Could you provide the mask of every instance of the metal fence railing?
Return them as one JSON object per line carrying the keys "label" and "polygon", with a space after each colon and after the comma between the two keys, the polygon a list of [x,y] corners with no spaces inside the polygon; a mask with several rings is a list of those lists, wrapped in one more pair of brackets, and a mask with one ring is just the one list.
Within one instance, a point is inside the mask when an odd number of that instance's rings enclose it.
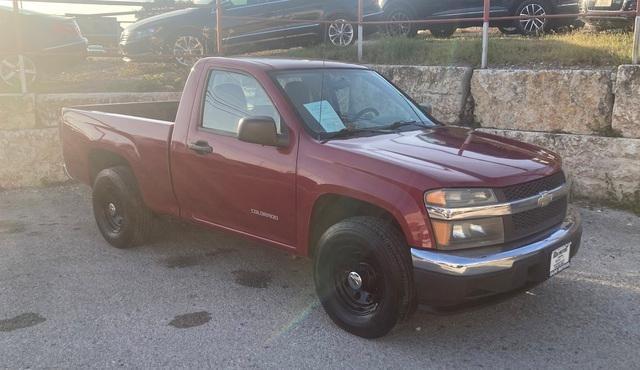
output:
{"label": "metal fence railing", "polygon": [[[386,26],[396,24],[400,25],[419,24],[423,26],[432,25],[453,24],[458,25],[472,23],[482,23],[482,51],[480,56],[481,68],[488,68],[489,25],[495,22],[514,21],[521,21],[529,19],[574,19],[579,17],[586,18],[605,16],[614,16],[635,17],[634,38],[632,56],[632,64],[638,64],[640,57],[640,5],[631,11],[613,11],[601,12],[593,11],[570,14],[551,14],[528,16],[510,16],[492,17],[490,13],[491,0],[484,0],[483,16],[475,18],[459,18],[408,20],[394,21],[385,20],[373,21],[364,21],[364,9],[363,0],[358,0],[355,12],[357,18],[349,22],[357,26],[357,57],[359,61],[363,61],[364,37],[363,27],[370,25]],[[225,20],[239,20],[248,22],[265,21],[294,24],[307,23],[326,25],[335,22],[331,20],[321,21],[317,20],[285,18],[265,18],[246,16],[234,16],[226,14],[222,0],[215,0],[215,24],[204,34],[205,38],[211,38],[211,33],[215,33],[215,53],[210,52],[206,55],[224,55],[225,49],[224,33],[222,29]],[[14,12],[18,20],[21,1],[105,5],[143,6],[143,2],[111,0],[13,0]],[[22,25],[17,21],[16,28],[16,41],[20,78],[21,92],[26,93],[28,88],[25,74],[24,49],[22,43]],[[104,56],[118,56],[118,50],[110,50]],[[172,55],[158,55],[158,57],[172,58]]]}

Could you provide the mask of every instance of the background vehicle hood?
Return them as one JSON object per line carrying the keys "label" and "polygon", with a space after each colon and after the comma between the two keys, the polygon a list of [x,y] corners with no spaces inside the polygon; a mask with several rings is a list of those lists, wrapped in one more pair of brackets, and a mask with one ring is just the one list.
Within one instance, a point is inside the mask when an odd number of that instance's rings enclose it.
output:
{"label": "background vehicle hood", "polygon": [[[543,148],[498,136],[459,127],[439,127],[429,129],[331,142],[334,145],[346,150],[380,160],[421,174],[426,177],[419,186],[444,187],[476,186],[501,187],[534,180],[557,172],[561,167],[561,160],[558,155]],[[370,172],[379,171],[373,163]],[[415,179],[415,175],[406,177]],[[384,171],[389,174],[394,171]]]}

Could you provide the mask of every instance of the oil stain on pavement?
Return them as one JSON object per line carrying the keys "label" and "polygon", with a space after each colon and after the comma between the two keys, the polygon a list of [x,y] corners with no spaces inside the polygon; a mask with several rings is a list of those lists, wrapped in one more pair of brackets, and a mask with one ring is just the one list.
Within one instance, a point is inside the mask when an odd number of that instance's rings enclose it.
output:
{"label": "oil stain on pavement", "polygon": [[257,271],[237,270],[232,272],[235,278],[235,282],[240,285],[255,288],[267,288],[272,279],[272,273],[269,271]]}
{"label": "oil stain on pavement", "polygon": [[214,261],[214,257],[216,257],[234,252],[237,250],[230,248],[219,248],[205,254],[199,255],[174,256],[168,257],[163,260],[164,265],[169,268],[183,268],[195,266],[203,264]]}
{"label": "oil stain on pavement", "polygon": [[24,232],[26,228],[24,224],[22,222],[9,220],[0,220],[0,234],[15,234],[19,233]]}
{"label": "oil stain on pavement", "polygon": [[205,311],[196,312],[180,315],[175,316],[173,320],[168,325],[181,329],[190,328],[199,326],[203,325],[207,323],[211,320],[211,314]]}
{"label": "oil stain on pavement", "polygon": [[46,321],[45,318],[36,313],[25,313],[9,319],[0,320],[0,332],[9,332],[20,329],[31,327]]}

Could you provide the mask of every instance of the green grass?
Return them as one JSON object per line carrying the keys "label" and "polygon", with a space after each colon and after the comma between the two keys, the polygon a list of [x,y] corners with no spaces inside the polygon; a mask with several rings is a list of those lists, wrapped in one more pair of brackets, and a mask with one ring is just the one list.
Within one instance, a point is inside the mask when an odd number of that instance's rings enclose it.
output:
{"label": "green grass", "polygon": [[[551,35],[535,38],[492,35],[489,44],[489,65],[497,67],[537,67],[546,68],[561,67],[610,67],[630,63],[632,50],[632,33],[599,33],[573,32],[575,33]],[[364,46],[363,62],[375,64],[451,65],[479,66],[481,55],[481,39],[477,34],[461,33],[460,36],[447,39],[438,39],[430,37],[404,38],[383,38],[366,42]],[[272,52],[266,55],[319,59],[328,59],[355,62],[357,58],[356,48],[338,48],[326,45],[320,45],[312,47]]]}

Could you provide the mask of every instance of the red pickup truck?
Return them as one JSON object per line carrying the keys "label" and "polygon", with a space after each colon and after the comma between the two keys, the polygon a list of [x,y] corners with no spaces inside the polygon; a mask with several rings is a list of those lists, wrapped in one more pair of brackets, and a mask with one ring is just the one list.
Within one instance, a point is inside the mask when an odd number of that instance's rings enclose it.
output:
{"label": "red pickup truck", "polygon": [[579,215],[568,206],[569,189],[558,155],[539,147],[461,127],[448,127],[439,123],[421,106],[379,74],[362,66],[328,62],[272,59],[206,58],[194,65],[180,102],[120,104],[64,108],[61,131],[66,168],[70,176],[93,187],[93,209],[100,233],[115,247],[126,248],[146,242],[155,214],[173,215],[206,226],[230,231],[295,254],[313,258],[316,293],[329,316],[343,329],[367,338],[383,336],[420,304],[446,306],[518,289],[546,280],[566,267],[579,248],[582,230]]}

